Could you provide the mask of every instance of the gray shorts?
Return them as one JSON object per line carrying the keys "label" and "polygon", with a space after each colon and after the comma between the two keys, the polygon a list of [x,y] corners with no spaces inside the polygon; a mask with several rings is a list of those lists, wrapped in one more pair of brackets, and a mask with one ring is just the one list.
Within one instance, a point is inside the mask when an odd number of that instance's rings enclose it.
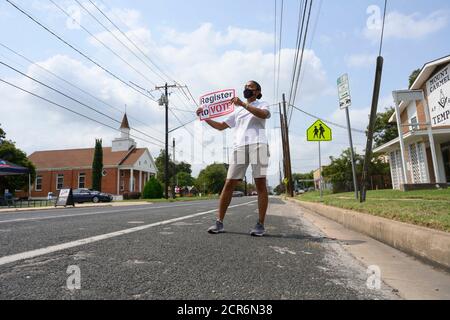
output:
{"label": "gray shorts", "polygon": [[230,162],[227,176],[227,180],[243,180],[248,167],[251,165],[254,179],[265,178],[267,175],[270,154],[269,150],[269,146],[266,144],[253,144],[239,147],[233,151],[232,159],[230,159]]}

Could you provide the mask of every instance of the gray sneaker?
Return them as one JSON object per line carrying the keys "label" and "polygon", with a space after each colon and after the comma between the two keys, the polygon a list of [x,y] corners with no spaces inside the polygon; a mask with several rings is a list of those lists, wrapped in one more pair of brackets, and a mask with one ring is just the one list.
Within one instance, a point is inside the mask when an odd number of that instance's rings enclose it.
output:
{"label": "gray sneaker", "polygon": [[212,234],[216,234],[223,233],[224,231],[224,226],[223,222],[221,222],[217,220],[214,226],[213,226],[208,229],[208,233]]}
{"label": "gray sneaker", "polygon": [[255,228],[251,230],[250,234],[252,235],[250,236],[260,237],[264,236],[265,232],[265,230],[264,225],[258,222],[255,227]]}

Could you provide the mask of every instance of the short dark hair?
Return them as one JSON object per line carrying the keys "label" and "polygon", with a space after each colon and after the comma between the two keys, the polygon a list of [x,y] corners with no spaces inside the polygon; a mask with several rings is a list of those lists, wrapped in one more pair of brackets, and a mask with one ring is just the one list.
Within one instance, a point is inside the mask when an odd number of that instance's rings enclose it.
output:
{"label": "short dark hair", "polygon": [[[260,84],[256,81],[252,80],[249,82],[251,82],[256,86],[258,91],[262,92],[262,88]],[[258,100],[262,98],[263,97],[261,93],[257,96],[257,98]]]}

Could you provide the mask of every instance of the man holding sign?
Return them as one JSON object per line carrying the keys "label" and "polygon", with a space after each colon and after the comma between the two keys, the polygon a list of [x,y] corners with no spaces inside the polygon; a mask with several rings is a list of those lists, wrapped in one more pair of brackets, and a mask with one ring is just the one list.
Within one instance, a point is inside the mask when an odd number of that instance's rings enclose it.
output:
{"label": "man holding sign", "polygon": [[228,170],[227,179],[221,194],[219,209],[217,220],[215,225],[207,231],[212,234],[216,234],[224,232],[224,226],[223,221],[232,198],[233,191],[239,182],[243,180],[247,169],[251,163],[253,175],[258,193],[259,215],[259,220],[256,225],[251,231],[251,236],[263,236],[265,233],[264,223],[268,205],[268,197],[266,177],[268,167],[269,153],[268,142],[265,131],[265,121],[271,117],[268,103],[260,101],[262,97],[262,90],[260,85],[255,81],[250,81],[245,86],[244,96],[247,102],[244,102],[236,96],[229,101],[237,108],[224,122],[217,122],[206,116],[203,106],[197,110],[197,115],[212,127],[217,130],[222,131],[230,128],[234,129],[234,148],[233,157]]}

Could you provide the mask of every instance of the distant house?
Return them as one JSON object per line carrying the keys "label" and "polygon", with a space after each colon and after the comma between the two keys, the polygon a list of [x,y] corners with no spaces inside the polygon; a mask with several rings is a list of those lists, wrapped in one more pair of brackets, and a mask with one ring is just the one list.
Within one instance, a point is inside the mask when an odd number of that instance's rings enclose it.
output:
{"label": "distant house", "polygon": [[[121,136],[112,142],[112,147],[103,147],[103,162],[104,166],[101,191],[115,195],[122,195],[126,192],[142,192],[145,184],[151,177],[156,175],[156,167],[152,156],[147,148],[137,148],[136,143],[130,136],[130,128],[126,113],[120,126]],[[62,188],[92,188],[92,165],[94,154],[94,148],[84,149],[41,151],[35,152],[28,157],[36,167],[36,179],[30,195],[34,198],[40,198],[47,197],[48,193],[53,192],[56,196]]]}
{"label": "distant house", "polygon": [[[405,149],[402,156],[399,137],[375,149],[374,152],[381,153],[389,155],[393,189],[411,189],[432,186],[438,183],[443,187],[450,182],[450,56],[442,58],[425,64],[417,78],[410,89],[422,91],[425,97],[425,103],[421,101],[402,102],[399,107],[401,124],[397,122],[395,112],[389,122],[396,123],[402,132]],[[432,148],[427,127],[427,116],[428,112],[432,127],[431,132],[434,143],[434,148]],[[435,158],[436,168],[433,162]]]}

